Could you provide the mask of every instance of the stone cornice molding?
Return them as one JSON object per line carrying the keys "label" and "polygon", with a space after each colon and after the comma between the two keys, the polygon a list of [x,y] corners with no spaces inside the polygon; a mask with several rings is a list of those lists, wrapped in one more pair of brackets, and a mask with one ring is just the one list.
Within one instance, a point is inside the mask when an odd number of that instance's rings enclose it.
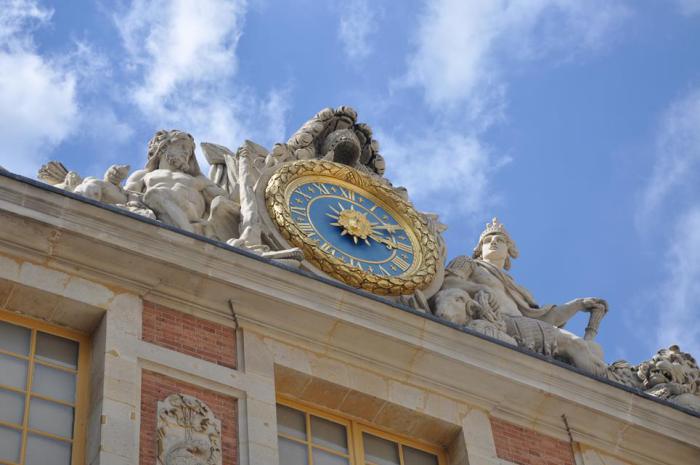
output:
{"label": "stone cornice molding", "polygon": [[360,363],[479,407],[505,419],[564,439],[566,434],[560,415],[567,415],[575,440],[642,463],[690,463],[700,455],[700,418],[660,400],[583,374],[574,369],[451,326],[424,314],[402,308],[334,282],[275,264],[251,254],[171,228],[18,176],[0,172],[0,250],[62,270],[180,306],[230,319],[230,299],[241,324],[256,327],[269,334],[356,365]]}

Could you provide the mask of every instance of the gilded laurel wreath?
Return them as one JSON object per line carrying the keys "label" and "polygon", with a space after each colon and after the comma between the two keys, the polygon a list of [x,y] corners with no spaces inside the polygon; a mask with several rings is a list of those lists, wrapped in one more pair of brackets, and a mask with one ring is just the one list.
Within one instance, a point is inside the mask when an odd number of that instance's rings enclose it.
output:
{"label": "gilded laurel wreath", "polygon": [[[409,203],[396,193],[392,187],[378,178],[365,174],[346,165],[327,161],[315,160],[301,160],[285,166],[272,176],[267,185],[265,192],[266,205],[270,216],[285,238],[302,250],[307,260],[329,275],[353,287],[360,288],[379,295],[408,295],[425,288],[430,284],[436,274],[439,260],[439,248],[437,239],[429,227],[428,220]],[[323,176],[347,182],[377,198],[392,209],[410,229],[416,239],[415,252],[418,265],[405,274],[394,277],[379,275],[354,267],[320,249],[318,243],[302,232],[293,220],[286,196],[287,186],[298,178]]]}

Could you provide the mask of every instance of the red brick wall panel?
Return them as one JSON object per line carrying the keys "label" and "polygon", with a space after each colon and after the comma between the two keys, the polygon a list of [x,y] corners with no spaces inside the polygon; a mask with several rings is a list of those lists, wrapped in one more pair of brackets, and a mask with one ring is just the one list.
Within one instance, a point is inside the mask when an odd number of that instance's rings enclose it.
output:
{"label": "red brick wall panel", "polygon": [[230,368],[236,368],[236,340],[233,328],[149,302],[144,302],[142,318],[142,340]]}
{"label": "red brick wall panel", "polygon": [[157,444],[156,439],[157,417],[157,402],[166,399],[169,395],[179,393],[193,396],[204,402],[221,422],[223,465],[237,465],[238,453],[237,408],[236,399],[172,378],[143,369],[141,385],[141,414],[139,460],[139,465],[152,465],[156,463]]}
{"label": "red brick wall panel", "polygon": [[522,465],[575,465],[570,444],[565,441],[558,440],[529,429],[518,426],[496,418],[490,418],[497,454],[499,458]]}

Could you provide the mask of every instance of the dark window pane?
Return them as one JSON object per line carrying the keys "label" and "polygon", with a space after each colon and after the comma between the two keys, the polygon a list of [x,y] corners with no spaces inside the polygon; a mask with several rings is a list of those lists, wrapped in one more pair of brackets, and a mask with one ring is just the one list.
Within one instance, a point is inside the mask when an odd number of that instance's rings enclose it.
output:
{"label": "dark window pane", "polygon": [[399,465],[398,446],[396,443],[365,433],[363,435],[363,439],[365,455],[365,460],[372,462],[377,465]]}
{"label": "dark window pane", "polygon": [[305,440],[306,436],[305,413],[279,404],[277,406],[277,412],[278,432],[292,437],[296,437]]}
{"label": "dark window pane", "polygon": [[31,330],[23,327],[0,321],[0,349],[27,356],[29,354],[30,346]]}
{"label": "dark window pane", "polygon": [[410,447],[404,446],[402,448],[404,455],[404,465],[438,465],[437,457],[435,455],[419,450]]}
{"label": "dark window pane", "polygon": [[77,369],[78,351],[78,343],[74,341],[52,335],[46,333],[38,332],[36,343],[36,358],[42,360],[59,365],[72,368]]}
{"label": "dark window pane", "polygon": [[313,439],[312,442],[317,445],[321,445],[347,454],[347,434],[346,427],[340,424],[317,417],[313,416],[311,418],[311,434]]}

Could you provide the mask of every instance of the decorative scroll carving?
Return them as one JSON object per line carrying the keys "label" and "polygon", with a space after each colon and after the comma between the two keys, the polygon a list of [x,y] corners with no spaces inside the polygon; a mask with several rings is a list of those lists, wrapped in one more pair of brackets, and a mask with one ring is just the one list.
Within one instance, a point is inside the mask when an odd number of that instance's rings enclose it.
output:
{"label": "decorative scroll carving", "polygon": [[157,465],[222,465],[221,435],[221,423],[205,403],[194,397],[182,394],[174,394],[158,403],[157,424]]}

